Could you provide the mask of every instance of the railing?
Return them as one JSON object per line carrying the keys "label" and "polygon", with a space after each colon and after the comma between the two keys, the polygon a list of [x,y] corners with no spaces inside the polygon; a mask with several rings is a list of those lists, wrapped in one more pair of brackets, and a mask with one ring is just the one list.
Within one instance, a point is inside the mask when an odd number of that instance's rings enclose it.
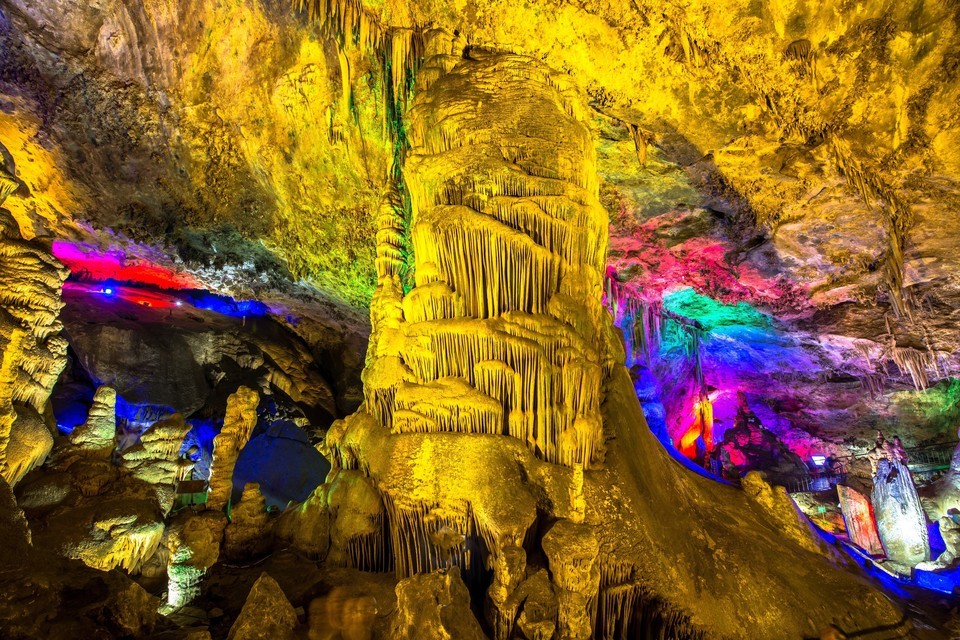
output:
{"label": "railing", "polygon": [[927,471],[940,470],[949,468],[957,442],[952,444],[936,445],[912,449],[907,451],[908,462],[907,465],[912,471]]}
{"label": "railing", "polygon": [[846,480],[846,470],[833,472],[827,472],[819,474],[812,474],[804,476],[799,475],[795,476],[782,476],[774,480],[773,484],[782,484],[786,489],[788,493],[812,492],[829,490],[833,486]]}
{"label": "railing", "polygon": [[[784,486],[788,493],[812,492],[829,490],[832,486],[845,481],[847,475],[846,464],[842,461],[863,458],[867,454],[854,454],[836,458],[838,464],[832,469],[816,469],[805,475],[782,476],[771,478],[771,484]],[[913,448],[906,451],[908,459],[907,467],[914,473],[924,474],[949,468],[957,442]],[[738,485],[739,479],[726,478],[720,459],[708,458],[704,464],[705,469],[713,475]]]}

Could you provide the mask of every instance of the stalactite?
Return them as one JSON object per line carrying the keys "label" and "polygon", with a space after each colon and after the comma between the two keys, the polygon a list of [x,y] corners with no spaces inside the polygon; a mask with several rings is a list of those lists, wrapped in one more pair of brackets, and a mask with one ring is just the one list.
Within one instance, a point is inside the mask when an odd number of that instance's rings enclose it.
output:
{"label": "stalactite", "polygon": [[459,432],[464,433],[501,434],[504,422],[502,405],[493,398],[482,393],[460,378],[441,378],[434,382],[421,385],[406,383],[401,384],[396,395],[392,429],[397,433]]}
{"label": "stalactite", "polygon": [[421,573],[428,573],[437,569],[455,565],[459,567],[467,582],[487,583],[486,570],[488,554],[496,555],[499,550],[495,540],[489,533],[485,533],[475,518],[468,503],[456,510],[447,506],[415,504],[402,506],[385,493],[384,499],[397,577],[401,579]]}

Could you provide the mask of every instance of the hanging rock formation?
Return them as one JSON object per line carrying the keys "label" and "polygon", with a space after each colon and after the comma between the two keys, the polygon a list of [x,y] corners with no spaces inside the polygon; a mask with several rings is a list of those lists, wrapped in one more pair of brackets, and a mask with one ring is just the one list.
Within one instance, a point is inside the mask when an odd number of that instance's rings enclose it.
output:
{"label": "hanging rock formation", "polygon": [[[561,77],[528,58],[474,48],[459,52],[440,31],[425,34],[426,53],[409,119],[410,148],[401,174],[412,204],[408,220],[388,196],[378,236],[379,285],[371,308],[373,331],[364,377],[365,409],[330,429],[326,440],[337,466],[367,474],[384,502],[393,566],[401,579],[457,564],[476,598],[484,598],[487,622],[497,638],[510,638],[520,621],[534,635],[555,630],[563,638],[612,637],[643,617],[669,637],[740,637],[748,627],[757,637],[784,638],[815,633],[830,620],[849,630],[900,622],[900,613],[884,596],[838,566],[814,545],[786,540],[764,505],[734,490],[693,475],[671,462],[649,433],[625,368],[622,348],[600,303],[607,223],[599,204],[588,122],[577,92]],[[544,574],[532,552],[543,547],[553,583],[548,590],[529,581]],[[413,283],[402,253],[404,225],[411,230]],[[520,607],[519,592],[540,593],[540,602]],[[543,538],[539,522],[559,518]]]}
{"label": "hanging rock formation", "polygon": [[222,430],[214,439],[214,448],[207,507],[213,509],[223,509],[229,501],[233,490],[233,472],[239,452],[249,440],[257,421],[256,411],[260,399],[257,392],[246,387],[241,387],[228,398],[226,413]]}

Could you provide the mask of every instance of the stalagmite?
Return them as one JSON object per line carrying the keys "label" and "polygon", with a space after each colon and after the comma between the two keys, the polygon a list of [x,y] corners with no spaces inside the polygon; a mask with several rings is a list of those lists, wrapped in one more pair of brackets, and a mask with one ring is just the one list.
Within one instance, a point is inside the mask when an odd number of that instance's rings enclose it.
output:
{"label": "stalagmite", "polygon": [[173,521],[168,529],[169,563],[167,568],[168,582],[166,610],[173,610],[187,604],[200,593],[201,582],[207,570],[216,563],[220,555],[221,540],[228,521],[224,513],[211,511],[205,511],[198,514],[187,512]]}
{"label": "stalagmite", "polygon": [[[23,433],[18,436],[11,435],[18,427],[16,405],[27,405],[37,414],[43,415],[54,384],[66,364],[66,341],[59,335],[63,327],[58,318],[61,307],[61,287],[69,272],[40,243],[24,241],[16,221],[6,210],[0,209],[0,272],[3,278],[3,286],[0,290],[0,474],[13,484],[31,468],[41,463],[49,450],[46,439],[39,440],[35,434]],[[17,460],[8,460],[8,446],[12,436],[19,440]],[[0,188],[0,203],[12,192],[7,180]],[[34,425],[28,420],[21,427],[29,432]],[[25,447],[28,440],[36,446]]]}
{"label": "stalagmite", "polygon": [[548,559],[554,583],[559,589],[557,597],[559,605],[557,637],[561,640],[584,640],[593,636],[597,607],[596,595],[600,584],[600,570],[598,561],[599,545],[594,533],[590,527],[560,520],[544,536],[542,544]]}
{"label": "stalagmite", "polygon": [[297,614],[277,583],[269,574],[263,573],[250,590],[246,601],[240,614],[229,631],[228,640],[292,640],[297,622]]}
{"label": "stalagmite", "polygon": [[[844,618],[852,629],[901,616],[881,595],[835,567],[801,526],[772,516],[783,501],[761,487],[754,499],[689,474],[670,461],[647,429],[626,369],[623,347],[603,303],[608,220],[599,202],[590,125],[582,97],[567,79],[528,58],[472,47],[451,53],[451,38],[433,29],[424,33],[424,56],[411,107],[400,132],[410,144],[397,158],[396,192],[386,191],[378,221],[378,285],[371,304],[372,334],[363,376],[365,407],[328,430],[325,441],[338,473],[365,478],[362,519],[330,504],[330,558],[358,566],[357,555],[402,579],[458,567],[496,639],[620,637],[636,634],[645,626],[664,637],[693,638],[712,628],[718,637],[738,637],[746,624],[758,625],[757,636],[783,638],[819,632],[807,611]],[[613,312],[634,317],[631,355],[655,351],[666,315],[659,304],[634,306],[624,297]],[[701,328],[694,322],[670,318],[695,359]],[[801,564],[817,575],[817,593],[797,584],[793,567]],[[346,529],[367,534],[334,535],[341,517],[363,525]],[[429,620],[419,634],[442,633],[443,621]],[[607,303],[621,299],[615,286],[608,280]],[[865,605],[847,606],[852,594],[865,594]],[[691,56],[702,60],[710,52],[691,45]],[[397,196],[401,185],[410,205]]]}
{"label": "stalagmite", "polygon": [[121,466],[134,477],[151,485],[156,493],[162,509],[167,512],[173,505],[175,486],[182,476],[181,470],[184,464],[191,464],[180,458],[179,451],[184,439],[191,428],[178,413],[156,423],[141,435],[139,443],[122,453]]}
{"label": "stalagmite", "polygon": [[269,521],[264,498],[257,483],[248,483],[244,488],[240,502],[231,510],[230,521],[224,532],[224,542],[223,553],[228,559],[235,560],[249,558],[263,551],[269,547],[271,541],[268,535]]}
{"label": "stalagmite", "polygon": [[222,430],[214,439],[214,449],[210,477],[210,486],[207,507],[211,509],[222,509],[229,503],[233,489],[233,472],[239,452],[249,440],[257,421],[256,409],[259,403],[258,393],[246,387],[241,387],[229,397]]}
{"label": "stalagmite", "polygon": [[97,389],[86,421],[74,429],[69,436],[70,443],[79,450],[104,457],[109,457],[116,443],[116,390],[106,386],[102,386]]}
{"label": "stalagmite", "polygon": [[392,614],[390,637],[397,640],[412,640],[426,637],[465,640],[482,640],[486,637],[470,610],[469,594],[456,568],[409,578],[399,583],[396,589],[398,602],[396,611]]}
{"label": "stalagmite", "polygon": [[872,495],[872,502],[877,524],[877,529],[888,559],[910,566],[930,560],[930,548],[925,516],[910,472],[904,464],[898,461],[883,459],[878,462]]}

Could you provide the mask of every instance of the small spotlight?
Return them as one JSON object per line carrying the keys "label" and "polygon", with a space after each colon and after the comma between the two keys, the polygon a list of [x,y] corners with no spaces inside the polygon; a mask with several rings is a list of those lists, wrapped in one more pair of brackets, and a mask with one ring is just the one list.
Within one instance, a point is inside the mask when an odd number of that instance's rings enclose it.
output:
{"label": "small spotlight", "polygon": [[819,467],[823,467],[826,461],[826,456],[822,455],[813,455],[812,458],[813,463]]}
{"label": "small spotlight", "polygon": [[178,300],[178,301],[175,302],[175,306],[180,307],[181,307],[183,303],[181,303],[183,302]]}
{"label": "small spotlight", "polygon": [[105,295],[113,295],[114,291],[113,288],[107,287],[102,290]]}

